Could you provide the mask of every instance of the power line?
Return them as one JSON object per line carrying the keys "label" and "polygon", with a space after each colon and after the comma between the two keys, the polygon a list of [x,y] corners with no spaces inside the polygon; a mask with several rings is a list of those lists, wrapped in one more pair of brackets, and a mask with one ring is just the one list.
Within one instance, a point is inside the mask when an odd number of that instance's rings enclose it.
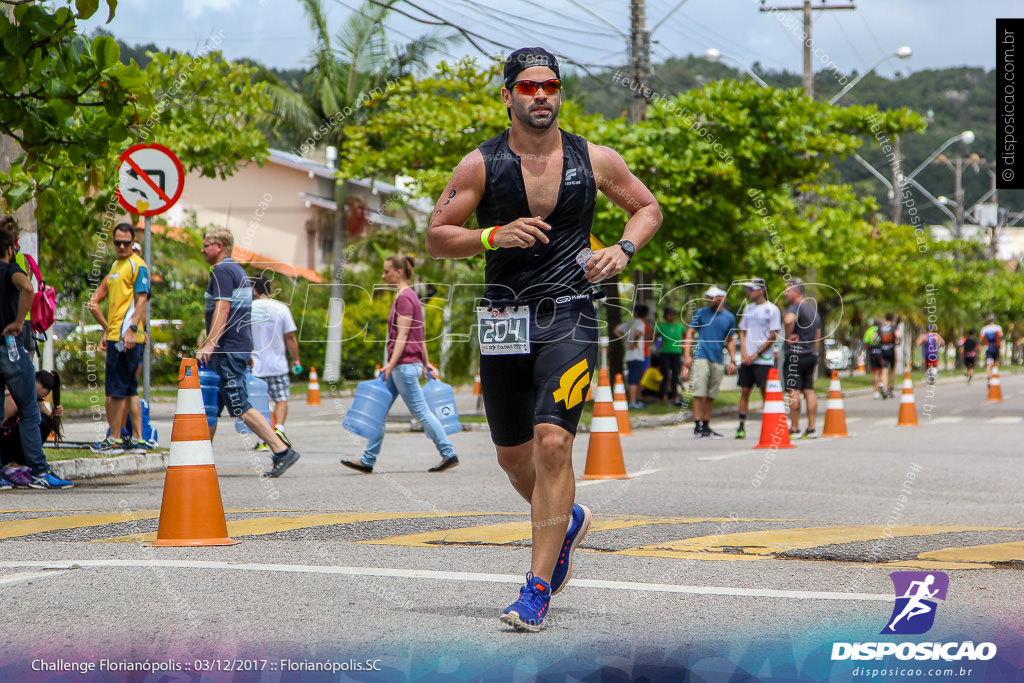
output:
{"label": "power line", "polygon": [[856,57],[866,69],[866,65],[870,63],[863,58],[850,38],[842,25],[838,17],[834,17],[837,26]]}
{"label": "power line", "polygon": [[[494,21],[498,22],[502,25],[497,27],[492,25],[488,27],[498,30],[506,30],[510,27],[518,30],[525,36],[531,36],[536,35],[547,39],[552,43],[557,43],[566,44],[586,49],[593,48],[593,43],[581,43],[562,37],[543,32],[534,27],[526,27],[509,19],[504,19],[497,17],[478,7],[473,3],[466,0],[460,0],[458,1],[467,6],[478,13],[482,13],[490,19]],[[585,31],[575,31],[584,35],[606,36],[608,34],[596,34]],[[516,18],[522,20],[521,16]]]}

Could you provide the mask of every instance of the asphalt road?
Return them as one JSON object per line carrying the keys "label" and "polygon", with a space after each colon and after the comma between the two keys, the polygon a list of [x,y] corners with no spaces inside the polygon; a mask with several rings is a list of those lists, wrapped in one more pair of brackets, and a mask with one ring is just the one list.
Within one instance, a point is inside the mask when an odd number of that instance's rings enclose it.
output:
{"label": "asphalt road", "polygon": [[[367,476],[342,468],[337,460],[358,457],[364,442],[341,429],[339,416],[348,402],[312,407],[293,403],[287,429],[303,459],[279,480],[258,479],[269,458],[250,455],[229,425],[217,432],[214,449],[229,533],[241,543],[230,547],[152,548],[143,544],[156,530],[165,476],[157,474],[85,481],[68,491],[0,491],[0,594],[7,646],[0,657],[0,680],[19,680],[42,667],[35,680],[161,680],[100,671],[99,666],[180,668],[179,680],[200,680],[199,668],[213,669],[204,680],[596,680],[735,680],[861,680],[859,665],[894,669],[876,680],[1009,680],[1024,680],[1024,601],[1019,570],[1024,564],[1024,500],[1021,495],[1024,376],[1003,377],[1003,403],[987,403],[983,377],[967,387],[961,377],[915,387],[920,427],[894,427],[899,401],[875,401],[868,395],[846,397],[849,438],[800,441],[790,450],[753,450],[760,422],[748,424],[748,440],[692,440],[692,424],[643,429],[621,439],[628,479],[578,482],[577,499],[594,509],[594,526],[579,548],[572,583],[553,600],[543,633],[510,632],[496,617],[515,597],[530,563],[528,509],[498,469],[487,432],[464,432],[452,438],[462,465],[446,473],[426,473],[439,457],[423,433],[388,433],[376,473]],[[894,605],[892,571],[946,572],[950,589],[926,635],[880,636]],[[987,661],[830,661],[835,642],[994,642],[999,654]],[[580,435],[573,454],[577,475],[586,467],[588,436]],[[736,421],[721,417],[711,425],[731,438]],[[53,673],[52,667],[77,668],[98,667],[84,676]],[[69,430],[81,437],[94,428],[84,420]],[[158,424],[173,407],[154,407]]]}

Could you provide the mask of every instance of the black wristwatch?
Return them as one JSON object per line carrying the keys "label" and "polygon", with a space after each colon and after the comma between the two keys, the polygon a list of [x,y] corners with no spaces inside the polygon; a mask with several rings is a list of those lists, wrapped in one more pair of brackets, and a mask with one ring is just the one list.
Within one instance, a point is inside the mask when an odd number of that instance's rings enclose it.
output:
{"label": "black wristwatch", "polygon": [[631,258],[635,255],[636,249],[635,245],[631,242],[627,240],[622,240],[615,243],[616,245],[620,247],[627,257],[627,264]]}
{"label": "black wristwatch", "polygon": [[136,325],[130,325],[129,329],[134,332],[137,332],[138,330],[138,326]]}

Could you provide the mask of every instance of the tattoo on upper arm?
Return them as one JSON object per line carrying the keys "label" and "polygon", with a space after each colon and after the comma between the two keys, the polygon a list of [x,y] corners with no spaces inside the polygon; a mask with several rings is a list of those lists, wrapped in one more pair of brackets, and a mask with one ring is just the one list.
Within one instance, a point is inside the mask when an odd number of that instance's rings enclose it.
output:
{"label": "tattoo on upper arm", "polygon": [[441,206],[446,206],[450,204],[452,199],[456,196],[457,192],[453,187],[450,192],[448,196],[447,201]]}

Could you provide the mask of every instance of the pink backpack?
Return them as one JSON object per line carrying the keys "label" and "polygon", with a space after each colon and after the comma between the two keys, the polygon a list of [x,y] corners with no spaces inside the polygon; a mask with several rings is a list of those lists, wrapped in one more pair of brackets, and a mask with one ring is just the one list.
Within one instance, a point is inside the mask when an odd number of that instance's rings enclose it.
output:
{"label": "pink backpack", "polygon": [[42,334],[45,340],[45,333],[55,323],[56,293],[54,288],[47,285],[42,278],[38,265],[30,255],[24,254],[26,263],[38,284],[38,290],[34,295],[30,311],[30,320],[33,331]]}

